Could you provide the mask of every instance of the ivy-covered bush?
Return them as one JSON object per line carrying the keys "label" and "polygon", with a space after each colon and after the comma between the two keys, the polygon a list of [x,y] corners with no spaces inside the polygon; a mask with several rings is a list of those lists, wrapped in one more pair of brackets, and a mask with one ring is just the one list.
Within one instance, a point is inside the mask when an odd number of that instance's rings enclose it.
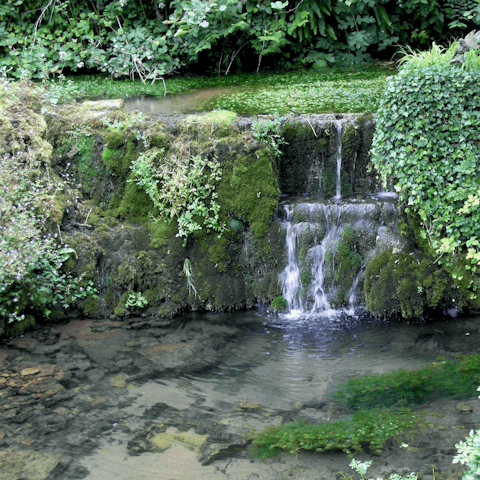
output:
{"label": "ivy-covered bush", "polygon": [[480,256],[480,178],[479,174],[480,158],[479,131],[480,127],[480,57],[476,51],[468,51],[466,63],[462,66],[449,64],[457,44],[444,52],[437,46],[427,53],[408,55],[399,73],[388,81],[383,102],[378,113],[376,130],[372,150],[372,163],[384,178],[393,178],[395,188],[404,204],[406,213],[417,220],[418,227],[415,233],[419,244],[434,262],[444,267],[458,287],[468,275],[468,286],[463,292],[466,301],[477,304],[476,290],[479,283],[476,271]]}

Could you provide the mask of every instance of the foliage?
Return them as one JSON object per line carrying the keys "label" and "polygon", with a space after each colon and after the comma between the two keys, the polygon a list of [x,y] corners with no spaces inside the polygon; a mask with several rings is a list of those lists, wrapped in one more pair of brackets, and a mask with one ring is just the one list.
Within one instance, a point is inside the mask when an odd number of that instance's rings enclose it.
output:
{"label": "foliage", "polygon": [[270,305],[269,310],[276,313],[278,312],[282,313],[288,311],[288,302],[283,296],[279,296],[275,298],[274,299]]}
{"label": "foliage", "polygon": [[382,449],[387,439],[403,432],[413,431],[426,423],[422,414],[416,414],[405,408],[393,410],[387,409],[364,410],[354,413],[350,420],[341,420],[331,423],[325,423],[318,425],[309,424],[303,421],[297,421],[278,426],[271,426],[252,436],[252,442],[256,447],[256,456],[271,456],[277,454],[279,450],[284,450],[290,453],[296,453],[300,450],[312,450],[318,452],[323,452],[329,450],[339,450],[351,454],[361,451],[363,445],[367,444],[374,452],[379,453]]}
{"label": "foliage", "polygon": [[133,171],[134,177],[128,181],[134,182],[145,190],[158,212],[158,221],[171,221],[176,219],[178,223],[178,231],[177,236],[184,237],[184,245],[186,245],[188,235],[204,227],[208,231],[214,230],[221,236],[227,227],[220,222],[219,213],[220,207],[216,200],[215,183],[219,181],[222,174],[219,164],[213,160],[209,160],[200,156],[189,157],[165,156],[162,149],[152,148],[138,157],[130,167]]}
{"label": "foliage", "polygon": [[136,307],[141,308],[145,307],[148,303],[148,301],[143,295],[141,292],[132,292],[131,294],[130,292],[128,299],[126,300],[125,307],[127,308]]}
{"label": "foliage", "polygon": [[45,233],[55,209],[55,203],[61,194],[62,186],[46,174],[44,167],[38,163],[20,163],[15,156],[3,155],[0,159],[0,176],[2,180],[0,187],[0,228],[2,232],[0,239],[0,317],[9,323],[23,320],[26,312],[38,312],[48,317],[53,306],[60,305],[66,308],[74,301],[96,293],[91,282],[82,286],[81,278],[74,278],[63,271],[62,266],[76,252],[67,245],[60,245],[56,235]]}
{"label": "foliage", "polygon": [[284,139],[281,133],[282,118],[277,116],[272,120],[259,120],[257,117],[252,123],[253,135],[255,139],[269,144],[271,147],[275,157],[280,157],[282,153],[280,148],[280,146],[288,143]]}
{"label": "foliage", "polygon": [[[470,434],[466,439],[466,442],[461,441],[454,446],[457,448],[457,455],[453,458],[453,463],[460,463],[469,467],[469,469],[462,478],[462,480],[480,480],[480,429],[475,432],[471,429]],[[480,387],[476,390],[480,391]]]}
{"label": "foliage", "polygon": [[340,402],[349,409],[354,410],[366,408],[379,408],[403,405],[421,404],[431,397],[452,395],[470,397],[475,390],[477,379],[480,374],[480,355],[473,354],[464,356],[456,360],[442,360],[427,365],[420,370],[399,370],[378,375],[370,374],[354,377],[338,386],[336,392],[332,395],[335,400]]}
{"label": "foliage", "polygon": [[[365,480],[364,476],[371,465],[373,461],[360,462],[353,459],[349,465],[354,470],[361,475],[362,479],[360,480]],[[389,476],[388,480],[401,480],[403,477],[407,480],[417,480],[417,475],[412,472],[406,477],[401,476],[397,474],[393,474]],[[384,479],[377,478],[377,480],[382,480]],[[374,479],[369,479],[372,480]]]}
{"label": "foliage", "polygon": [[63,2],[35,0],[9,1],[0,7],[0,65],[10,69],[10,75],[19,78],[26,72],[39,80],[47,75],[79,71],[106,72],[114,77],[138,77],[143,83],[160,79],[186,66],[218,73],[227,73],[239,68],[260,70],[262,66],[288,68],[305,65],[320,68],[331,64],[347,65],[367,60],[399,44],[417,46],[431,44],[432,40],[444,41],[462,29],[472,29],[479,21],[479,6],[472,0],[427,1],[421,0],[406,0],[400,3],[393,0],[291,0],[281,1],[261,0],[170,0],[163,2],[146,3],[141,0],[107,0],[100,5],[92,0]]}
{"label": "foliage", "polygon": [[[480,147],[477,134],[480,127],[480,83],[478,72],[480,57],[478,52],[470,50],[467,62],[462,67],[448,65],[449,55],[434,47],[429,55],[416,55],[408,57],[398,75],[389,79],[385,93],[385,98],[379,110],[372,150],[372,162],[384,178],[393,177],[396,183],[395,188],[406,205],[406,212],[415,211],[422,223],[422,236],[438,256],[447,256],[439,261],[449,269],[454,263],[454,255],[463,250],[472,263],[466,267],[475,273],[480,257],[480,236],[479,223],[480,213],[478,168],[480,161]],[[476,300],[476,281],[471,284],[471,300]]]}
{"label": "foliage", "polygon": [[71,79],[66,80],[64,76],[60,75],[57,80],[51,80],[47,82],[44,82],[43,86],[46,91],[45,95],[50,104],[54,105],[68,102],[80,97],[83,93],[83,91],[79,85],[73,83]]}

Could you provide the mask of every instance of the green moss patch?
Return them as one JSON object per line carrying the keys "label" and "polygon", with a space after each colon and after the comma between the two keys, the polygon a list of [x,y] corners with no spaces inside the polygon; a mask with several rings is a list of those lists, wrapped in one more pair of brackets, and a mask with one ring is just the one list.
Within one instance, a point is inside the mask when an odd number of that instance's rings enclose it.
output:
{"label": "green moss patch", "polygon": [[349,410],[355,410],[421,404],[432,398],[444,396],[456,396],[464,398],[475,396],[480,374],[480,355],[474,354],[464,356],[451,360],[444,359],[427,365],[423,369],[413,370],[402,370],[376,375],[371,374],[355,377],[338,386],[336,391],[332,396],[333,400],[339,402]]}
{"label": "green moss patch", "polygon": [[413,254],[395,253],[391,251],[385,251],[376,256],[367,266],[365,276],[365,291],[367,303],[367,309],[376,315],[383,316],[399,316],[406,318],[418,316],[428,309],[441,308],[451,304],[451,300],[456,298],[456,294],[450,287],[445,272],[436,265],[422,253]]}

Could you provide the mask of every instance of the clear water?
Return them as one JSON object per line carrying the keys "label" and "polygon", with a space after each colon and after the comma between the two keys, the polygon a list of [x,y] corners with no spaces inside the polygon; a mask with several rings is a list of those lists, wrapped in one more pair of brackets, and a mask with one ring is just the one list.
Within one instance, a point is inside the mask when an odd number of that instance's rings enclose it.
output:
{"label": "clear water", "polygon": [[353,376],[369,372],[380,373],[400,368],[415,369],[436,358],[436,353],[429,354],[415,347],[420,326],[384,322],[350,314],[351,310],[332,310],[313,315],[295,314],[263,317],[255,313],[232,314],[225,318],[236,330],[219,354],[217,366],[187,376],[192,388],[210,398],[231,403],[237,401],[258,403],[275,409],[288,409],[299,403],[314,403],[326,398],[336,384]]}

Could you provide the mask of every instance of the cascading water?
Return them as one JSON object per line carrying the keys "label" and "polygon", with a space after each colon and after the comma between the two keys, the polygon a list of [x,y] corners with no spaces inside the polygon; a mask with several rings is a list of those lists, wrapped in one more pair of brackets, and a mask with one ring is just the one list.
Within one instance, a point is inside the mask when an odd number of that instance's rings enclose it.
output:
{"label": "cascading water", "polygon": [[336,163],[337,179],[336,190],[336,194],[334,198],[337,200],[341,199],[341,178],[342,156],[342,146],[343,120],[335,120],[335,124],[337,135],[337,140]]}
{"label": "cascading water", "polygon": [[332,308],[347,307],[351,313],[362,300],[362,289],[365,263],[382,251],[393,248],[401,251],[404,241],[397,232],[395,203],[390,199],[377,199],[372,197],[335,203],[322,200],[312,203],[310,198],[302,202],[284,204],[286,215],[282,223],[286,231],[287,265],[281,276],[283,288],[283,296],[287,299],[291,313],[314,313],[329,312]]}
{"label": "cascading water", "polygon": [[[314,179],[318,178],[318,196],[294,197],[283,202],[284,217],[282,223],[286,231],[287,265],[281,275],[283,297],[288,301],[290,314],[307,314],[332,313],[340,308],[348,314],[353,314],[356,308],[365,303],[363,288],[366,264],[378,254],[388,249],[403,251],[407,243],[400,235],[396,226],[397,220],[395,204],[397,196],[390,192],[373,193],[381,188],[377,181],[368,177],[365,156],[367,145],[365,130],[361,130],[358,118],[349,114],[323,118],[317,124],[316,129],[310,124],[317,141],[323,145],[328,145],[328,156],[316,157],[314,147],[310,145],[311,167],[306,192],[314,192]],[[289,178],[296,178],[294,164],[284,161],[291,167],[285,171]],[[290,183],[285,181],[283,185],[288,191],[292,191]],[[302,164],[300,158],[296,164]],[[295,152],[290,152],[294,159]]]}

